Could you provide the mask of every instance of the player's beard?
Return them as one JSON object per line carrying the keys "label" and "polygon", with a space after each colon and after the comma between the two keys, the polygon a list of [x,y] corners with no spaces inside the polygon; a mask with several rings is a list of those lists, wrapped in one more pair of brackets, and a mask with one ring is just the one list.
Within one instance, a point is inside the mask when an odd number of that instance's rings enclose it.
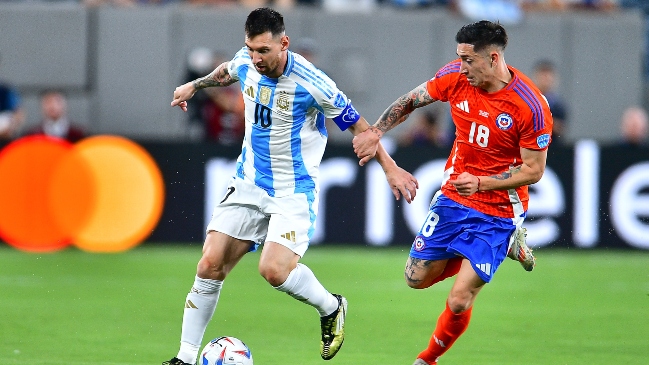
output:
{"label": "player's beard", "polygon": [[273,58],[264,60],[255,64],[254,65],[256,71],[260,74],[268,77],[275,78],[279,77],[283,72],[283,70],[278,70],[282,59],[278,58],[272,59]]}
{"label": "player's beard", "polygon": [[275,72],[277,68],[275,65],[274,69],[271,65],[264,63],[260,63],[255,65],[255,67],[256,71],[262,75],[267,76],[275,73]]}

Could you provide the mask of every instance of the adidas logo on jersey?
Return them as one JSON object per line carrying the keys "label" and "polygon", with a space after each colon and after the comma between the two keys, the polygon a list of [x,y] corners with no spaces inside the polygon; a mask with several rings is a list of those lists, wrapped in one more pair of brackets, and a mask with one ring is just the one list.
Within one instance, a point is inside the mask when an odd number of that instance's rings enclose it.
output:
{"label": "adidas logo on jersey", "polygon": [[489,263],[485,263],[483,264],[476,264],[476,267],[480,270],[485,273],[489,276],[491,275],[491,264]]}
{"label": "adidas logo on jersey", "polygon": [[245,94],[254,99],[255,98],[255,94],[252,86],[249,86],[249,87],[245,89]]}
{"label": "adidas logo on jersey", "polygon": [[457,104],[456,103],[456,108],[457,107],[463,111],[467,113],[471,112],[470,111],[469,107],[468,102],[469,101],[465,100],[461,102]]}

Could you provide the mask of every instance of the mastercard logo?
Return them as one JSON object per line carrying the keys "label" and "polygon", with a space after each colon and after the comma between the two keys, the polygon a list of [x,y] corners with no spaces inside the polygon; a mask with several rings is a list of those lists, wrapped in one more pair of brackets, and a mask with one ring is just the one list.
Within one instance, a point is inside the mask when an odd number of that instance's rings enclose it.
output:
{"label": "mastercard logo", "polygon": [[43,252],[60,250],[72,244],[83,250],[93,252],[121,252],[136,246],[148,237],[159,221],[164,203],[164,185],[161,173],[152,157],[139,145],[125,138],[114,136],[96,136],[87,138],[73,144],[61,139],[42,136],[30,136],[12,142],[0,151],[0,238],[12,246],[24,251]]}

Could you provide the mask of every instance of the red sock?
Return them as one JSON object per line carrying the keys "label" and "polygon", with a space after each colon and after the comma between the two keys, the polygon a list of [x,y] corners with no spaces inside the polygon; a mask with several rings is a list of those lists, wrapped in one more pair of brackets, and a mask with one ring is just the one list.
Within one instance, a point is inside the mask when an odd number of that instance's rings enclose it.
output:
{"label": "red sock", "polygon": [[434,280],[431,284],[432,285],[445,279],[451,277],[455,275],[459,272],[462,262],[463,258],[461,257],[456,257],[448,260],[446,265],[442,273],[437,277]]}
{"label": "red sock", "polygon": [[435,330],[431,338],[427,349],[421,352],[417,357],[432,365],[437,363],[438,357],[445,353],[467,328],[471,317],[472,307],[465,311],[457,314],[451,311],[447,303],[445,309],[439,317]]}

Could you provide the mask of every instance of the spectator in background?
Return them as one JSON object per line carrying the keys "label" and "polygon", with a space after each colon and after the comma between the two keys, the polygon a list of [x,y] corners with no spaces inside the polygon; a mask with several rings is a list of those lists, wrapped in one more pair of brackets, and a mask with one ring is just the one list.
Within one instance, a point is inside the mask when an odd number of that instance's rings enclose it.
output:
{"label": "spectator in background", "polygon": [[194,6],[209,6],[228,7],[232,7],[232,8],[240,6],[243,3],[238,0],[184,0],[182,3],[187,4]]}
{"label": "spectator in background", "polygon": [[410,129],[403,133],[398,140],[398,144],[405,146],[427,146],[439,148],[448,147],[448,141],[447,136],[443,130],[441,113],[436,110],[429,110],[424,110],[411,117],[416,118],[414,123],[410,124]]}
{"label": "spectator in background", "polygon": [[644,60],[643,65],[644,69],[645,85],[649,85],[649,1],[645,0],[620,0],[620,7],[629,9],[633,8],[641,10],[644,14],[644,28],[645,26],[644,35],[644,43],[643,47],[644,51]]}
{"label": "spectator in background", "polygon": [[49,90],[41,93],[41,103],[42,119],[38,125],[28,130],[27,135],[43,135],[65,139],[70,142],[74,143],[82,139],[86,136],[84,129],[72,122],[68,116],[67,111],[67,99],[64,93],[58,90]]}
{"label": "spectator in background", "polygon": [[301,55],[306,59],[313,64],[317,63],[316,62],[316,54],[317,44],[315,40],[311,38],[307,37],[303,37],[294,41],[294,43],[291,47],[291,51],[295,52]]}
{"label": "spectator in background", "polygon": [[533,78],[535,83],[547,100],[554,120],[552,140],[556,143],[566,144],[566,139],[565,135],[567,131],[566,122],[567,124],[567,109],[563,100],[556,90],[556,86],[558,81],[558,76],[554,64],[549,60],[539,60],[534,67]]}
{"label": "spectator in background", "polygon": [[523,10],[528,11],[563,11],[568,9],[568,5],[565,0],[520,0],[519,3]]}
{"label": "spectator in background", "polygon": [[617,4],[619,0],[518,0],[518,2],[525,11],[562,11],[574,9],[610,10],[617,8]]}
{"label": "spectator in background", "polygon": [[13,87],[7,84],[0,83],[0,140],[6,140],[11,139],[23,123],[25,118],[25,114],[20,104],[20,95]]}
{"label": "spectator in background", "polygon": [[[194,80],[208,73],[214,69],[214,54],[209,48],[203,47],[196,47],[190,51],[187,57],[187,61],[185,81],[189,81]],[[189,132],[193,135],[195,133],[203,137],[204,130],[200,107],[198,108],[193,108],[188,111],[188,116],[190,124],[190,127],[198,127],[198,132]],[[194,98],[198,106],[202,105],[208,100],[208,95],[203,92],[198,92],[194,97]]]}
{"label": "spectator in background", "polygon": [[138,4],[135,0],[82,0],[81,3],[88,7],[110,6],[119,7],[132,7]]}
{"label": "spectator in background", "polygon": [[[244,106],[240,88],[236,85],[231,85],[227,87],[210,88],[197,92],[194,98],[199,106],[189,110],[190,127],[198,130],[189,132],[193,135],[198,136],[203,140],[229,146],[241,144],[245,131]],[[188,57],[187,81],[194,80],[209,73],[227,59],[221,52],[216,52],[204,47],[198,47],[191,51]]]}
{"label": "spectator in background", "polygon": [[473,21],[478,21],[484,19],[497,21],[501,24],[517,24],[521,22],[523,18],[523,11],[519,3],[513,0],[454,0],[454,8],[464,17]]}
{"label": "spectator in background", "polygon": [[[236,146],[241,144],[243,140],[245,132],[244,105],[243,99],[238,85],[231,85],[226,87],[212,88],[204,90],[208,98],[204,100],[200,108],[205,132],[204,136],[206,141],[213,142],[228,146]],[[220,58],[213,68],[215,68],[224,61]]]}
{"label": "spectator in background", "polygon": [[646,145],[647,137],[649,134],[649,118],[646,110],[637,106],[630,106],[623,113],[620,127],[622,136],[622,141],[621,145],[631,148],[638,148]]}
{"label": "spectator in background", "polygon": [[417,8],[433,6],[449,6],[454,0],[378,0],[379,3],[386,3],[399,8]]}

